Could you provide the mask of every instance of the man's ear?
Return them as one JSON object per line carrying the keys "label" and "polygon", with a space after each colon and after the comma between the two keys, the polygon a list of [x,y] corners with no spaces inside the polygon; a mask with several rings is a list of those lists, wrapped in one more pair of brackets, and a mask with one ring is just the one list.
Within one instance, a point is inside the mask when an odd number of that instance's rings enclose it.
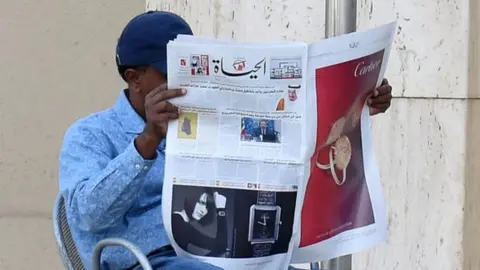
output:
{"label": "man's ear", "polygon": [[141,91],[140,84],[140,76],[139,72],[133,69],[127,69],[124,74],[126,80],[130,87],[130,91],[131,90],[137,93]]}

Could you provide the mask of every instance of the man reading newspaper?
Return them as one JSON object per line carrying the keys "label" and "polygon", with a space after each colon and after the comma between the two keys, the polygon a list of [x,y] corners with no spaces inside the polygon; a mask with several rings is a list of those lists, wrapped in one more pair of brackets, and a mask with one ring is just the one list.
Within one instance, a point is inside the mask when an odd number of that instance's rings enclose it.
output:
{"label": "man reading newspaper", "polygon": [[[188,94],[183,89],[166,89],[167,59],[166,44],[180,34],[192,35],[192,29],[181,17],[168,12],[156,11],[144,13],[134,18],[127,24],[118,41],[116,52],[116,62],[120,75],[127,84],[127,88],[121,91],[113,107],[90,115],[77,121],[66,130],[59,161],[59,191],[65,194],[67,215],[73,238],[86,269],[91,269],[93,250],[98,241],[108,237],[120,237],[128,240],[139,246],[148,257],[154,269],[220,269],[215,266],[191,258],[177,257],[169,242],[163,225],[161,204],[164,163],[165,138],[168,122],[179,117],[178,109],[169,102],[170,99]],[[106,248],[102,256],[102,269],[141,269],[133,256],[123,249],[118,247]],[[376,89],[368,101],[372,115],[384,112],[389,108],[391,100],[391,88],[385,79],[382,86]],[[258,135],[268,139],[268,134],[259,129]],[[220,197],[216,205],[222,205]]]}

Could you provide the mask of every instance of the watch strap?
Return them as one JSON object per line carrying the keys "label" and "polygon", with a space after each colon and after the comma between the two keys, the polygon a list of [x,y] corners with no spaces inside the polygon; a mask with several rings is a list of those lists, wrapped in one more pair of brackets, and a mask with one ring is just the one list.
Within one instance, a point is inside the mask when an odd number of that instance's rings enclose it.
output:
{"label": "watch strap", "polygon": [[276,192],[270,191],[258,191],[257,198],[257,204],[260,205],[275,206],[276,204]]}
{"label": "watch strap", "polygon": [[252,247],[253,251],[252,252],[252,257],[257,257],[270,256],[273,244],[271,243],[260,243],[256,244],[253,244]]}

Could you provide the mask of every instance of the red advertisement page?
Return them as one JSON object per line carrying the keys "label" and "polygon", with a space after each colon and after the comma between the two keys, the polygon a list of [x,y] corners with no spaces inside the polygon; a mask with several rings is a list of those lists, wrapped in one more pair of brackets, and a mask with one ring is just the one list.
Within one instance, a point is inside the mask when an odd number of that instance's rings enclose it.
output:
{"label": "red advertisement page", "polygon": [[311,172],[306,191],[302,210],[300,247],[308,246],[330,238],[345,231],[369,225],[374,223],[374,215],[364,173],[360,118],[365,101],[376,85],[381,69],[384,52],[383,50],[367,56],[346,62],[322,68],[316,69],[317,119],[317,134],[316,149],[311,161]]}

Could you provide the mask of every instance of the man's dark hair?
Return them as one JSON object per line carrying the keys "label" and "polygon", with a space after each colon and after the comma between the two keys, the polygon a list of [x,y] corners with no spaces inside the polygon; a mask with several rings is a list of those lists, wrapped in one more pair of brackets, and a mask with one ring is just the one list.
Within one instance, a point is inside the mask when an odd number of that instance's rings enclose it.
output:
{"label": "man's dark hair", "polygon": [[118,59],[116,59],[117,69],[119,74],[124,81],[127,82],[127,80],[125,76],[125,72],[129,69],[138,70],[143,70],[143,71],[147,69],[148,67],[148,65],[144,65],[132,66],[119,65]]}
{"label": "man's dark hair", "polygon": [[195,206],[203,194],[207,194],[207,201],[206,206],[208,213],[198,222],[202,225],[206,226],[204,225],[210,224],[215,221],[216,213],[216,208],[214,198],[214,193],[212,188],[207,187],[201,188],[195,187],[191,187],[191,189],[186,191],[186,194],[184,202],[184,209],[190,219],[192,216]]}

